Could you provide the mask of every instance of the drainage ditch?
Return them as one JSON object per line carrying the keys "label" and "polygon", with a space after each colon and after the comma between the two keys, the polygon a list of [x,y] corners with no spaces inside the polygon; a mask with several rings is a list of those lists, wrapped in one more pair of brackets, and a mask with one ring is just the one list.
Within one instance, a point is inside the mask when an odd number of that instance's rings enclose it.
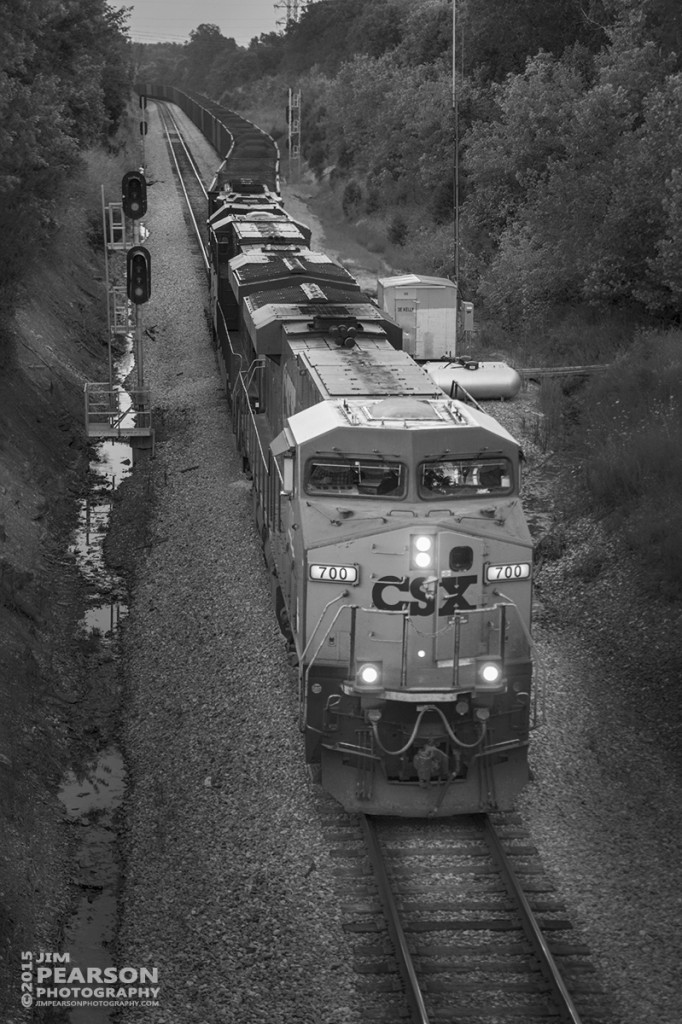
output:
{"label": "drainage ditch", "polygon": [[[70,918],[65,922],[62,948],[68,956],[68,974],[76,967],[86,980],[69,985],[70,995],[60,991],[58,1000],[71,1024],[88,1024],[111,1021],[115,1010],[96,991],[100,986],[87,984],[88,977],[98,978],[93,969],[113,968],[116,962],[117,904],[121,876],[118,819],[126,788],[126,771],[123,754],[117,740],[121,693],[119,661],[119,627],[128,612],[126,582],[107,565],[104,548],[118,486],[133,472],[134,447],[124,439],[98,441],[90,467],[92,485],[87,496],[81,500],[78,525],[69,550],[78,565],[87,593],[86,607],[74,640],[87,650],[89,706],[97,709],[87,724],[89,755],[64,774],[58,795],[63,807],[66,824],[74,828],[72,871],[72,883],[77,894]],[[116,367],[118,379],[124,381],[133,367],[129,348]],[[90,1002],[87,1006],[68,1006],[69,1002]]]}

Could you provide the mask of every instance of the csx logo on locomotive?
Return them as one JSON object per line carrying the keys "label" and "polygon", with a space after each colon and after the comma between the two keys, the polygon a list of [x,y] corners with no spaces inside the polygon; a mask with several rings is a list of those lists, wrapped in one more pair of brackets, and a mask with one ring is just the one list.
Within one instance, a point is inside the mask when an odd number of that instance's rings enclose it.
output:
{"label": "csx logo on locomotive", "polygon": [[[449,617],[459,610],[468,610],[475,607],[465,598],[465,593],[471,585],[477,582],[477,575],[445,576],[439,578],[422,576],[411,578],[407,576],[385,576],[375,583],[372,590],[372,602],[377,609],[384,611],[392,611],[407,610],[411,616],[431,616],[436,610],[436,601],[438,596],[437,617]],[[414,600],[400,597],[401,594],[410,595]],[[437,593],[437,589],[443,593],[444,597]]]}

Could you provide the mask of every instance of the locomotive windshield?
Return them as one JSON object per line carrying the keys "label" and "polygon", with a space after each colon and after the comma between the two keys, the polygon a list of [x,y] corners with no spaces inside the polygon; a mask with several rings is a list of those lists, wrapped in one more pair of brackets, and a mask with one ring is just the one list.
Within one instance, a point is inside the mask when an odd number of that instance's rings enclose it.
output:
{"label": "locomotive windshield", "polygon": [[320,496],[341,495],[345,497],[359,496],[401,498],[405,496],[406,488],[406,473],[403,464],[365,460],[324,460],[314,459],[309,461],[306,467],[305,490],[307,494]]}
{"label": "locomotive windshield", "polygon": [[419,497],[426,500],[438,498],[462,498],[480,495],[505,495],[512,492],[513,481],[511,463],[505,458],[481,458],[477,459],[461,459],[422,463],[419,468],[418,478],[419,486]]}

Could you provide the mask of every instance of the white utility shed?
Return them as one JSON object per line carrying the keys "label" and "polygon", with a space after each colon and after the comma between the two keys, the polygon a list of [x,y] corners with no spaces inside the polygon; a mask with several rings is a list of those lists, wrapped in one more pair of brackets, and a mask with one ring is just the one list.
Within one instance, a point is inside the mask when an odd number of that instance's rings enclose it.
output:
{"label": "white utility shed", "polygon": [[412,274],[377,279],[377,298],[379,306],[402,327],[404,333],[403,348],[416,360],[452,358],[455,354],[457,302],[457,285],[449,279]]}

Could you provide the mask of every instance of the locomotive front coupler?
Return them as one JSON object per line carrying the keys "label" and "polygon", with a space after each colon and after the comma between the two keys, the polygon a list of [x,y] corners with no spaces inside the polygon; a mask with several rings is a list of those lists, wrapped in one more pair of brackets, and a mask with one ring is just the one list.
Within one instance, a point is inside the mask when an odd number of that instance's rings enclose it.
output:
{"label": "locomotive front coupler", "polygon": [[432,743],[427,743],[418,749],[413,758],[413,765],[417,773],[420,787],[426,788],[434,777],[439,781],[449,778],[452,773],[453,777],[457,771],[457,767],[451,774],[450,767],[450,760],[447,753]]}

